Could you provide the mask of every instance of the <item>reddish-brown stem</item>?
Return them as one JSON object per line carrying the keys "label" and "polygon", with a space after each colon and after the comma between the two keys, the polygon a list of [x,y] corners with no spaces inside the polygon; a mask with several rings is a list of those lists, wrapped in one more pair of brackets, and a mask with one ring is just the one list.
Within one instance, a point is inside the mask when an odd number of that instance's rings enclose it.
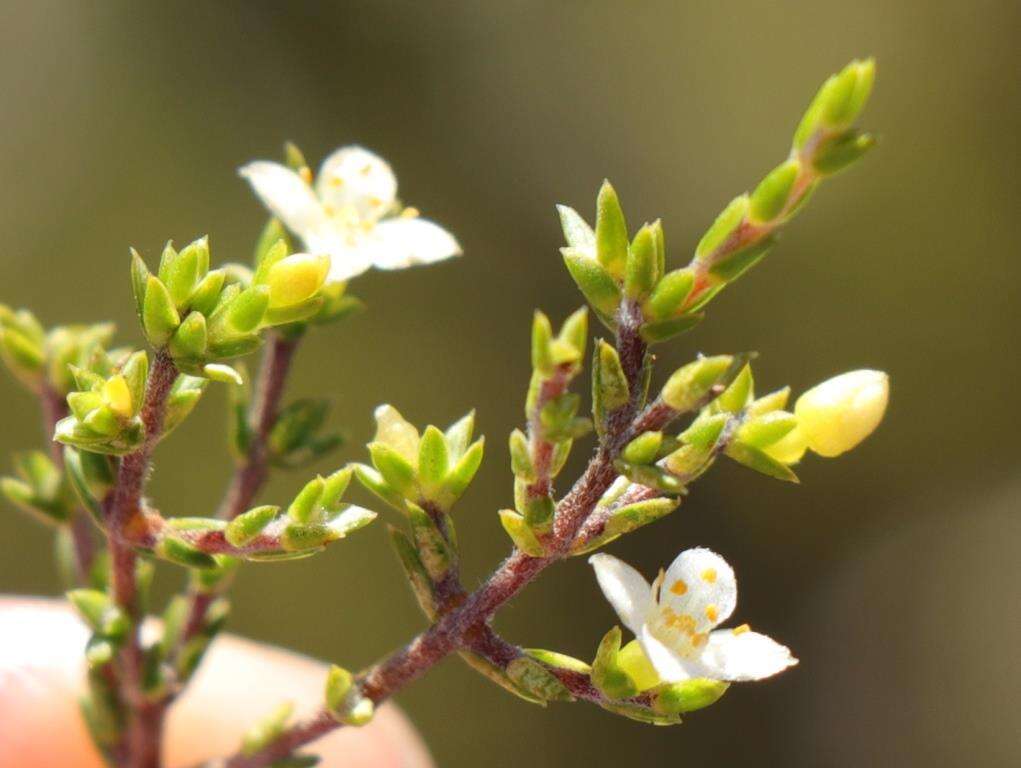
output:
{"label": "reddish-brown stem", "polygon": [[[491,634],[487,624],[497,611],[512,599],[545,569],[565,556],[580,528],[616,475],[611,461],[634,434],[633,425],[641,395],[640,381],[645,360],[646,347],[639,334],[641,317],[637,308],[625,302],[618,315],[617,350],[632,393],[631,401],[610,415],[601,445],[586,471],[557,506],[553,533],[546,545],[549,556],[532,557],[517,550],[501,564],[485,583],[452,609],[443,613],[434,624],[403,648],[362,673],[358,680],[363,694],[378,704],[422,675],[438,662],[456,650],[481,648],[506,654],[512,648]],[[297,749],[341,726],[327,711],[323,711],[289,729],[277,740],[253,755],[235,754],[224,763],[225,768],[262,768],[290,755]]]}
{"label": "reddish-brown stem", "polygon": [[250,439],[247,453],[237,467],[217,514],[222,519],[232,519],[248,509],[267,478],[268,472],[268,458],[267,437],[277,418],[281,399],[294,354],[299,342],[299,337],[286,337],[278,333],[272,333],[265,351],[254,393],[254,399],[249,412]]}
{"label": "reddish-brown stem", "polygon": [[131,627],[118,656],[117,663],[121,688],[120,695],[129,717],[124,747],[126,765],[132,768],[159,768],[162,736],[162,715],[158,708],[145,701],[142,694],[143,653],[140,638],[140,620],[137,596],[136,567],[137,556],[131,546],[126,543],[124,534],[142,521],[141,499],[152,452],[161,436],[167,398],[177,375],[177,370],[171,358],[163,351],[158,351],[154,357],[147,383],[145,396],[139,415],[145,430],[142,446],[136,451],[122,458],[115,486],[108,500],[106,512],[109,550],[111,554],[113,597],[131,619]]}

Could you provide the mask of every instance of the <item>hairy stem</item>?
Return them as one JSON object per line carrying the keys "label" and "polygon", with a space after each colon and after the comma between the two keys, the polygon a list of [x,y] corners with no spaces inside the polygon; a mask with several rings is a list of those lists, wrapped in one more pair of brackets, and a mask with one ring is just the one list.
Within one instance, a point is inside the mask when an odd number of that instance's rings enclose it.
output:
{"label": "hairy stem", "polygon": [[218,517],[230,520],[249,508],[268,476],[268,460],[267,437],[277,418],[281,399],[292,361],[300,339],[296,337],[286,337],[278,333],[272,333],[264,354],[249,415],[250,440],[247,453],[239,464],[217,513]]}
{"label": "hairy stem", "polygon": [[117,662],[120,685],[120,695],[130,718],[124,747],[125,765],[131,768],[157,768],[160,764],[160,747],[162,735],[162,715],[143,697],[142,678],[144,660],[140,637],[140,622],[136,576],[137,555],[124,539],[124,533],[142,520],[141,500],[152,452],[161,435],[167,398],[178,373],[172,359],[164,351],[158,351],[154,357],[140,414],[145,430],[145,436],[141,448],[121,459],[116,484],[108,500],[107,511],[108,544],[112,560],[112,585],[114,598],[131,620],[131,628],[119,653]]}

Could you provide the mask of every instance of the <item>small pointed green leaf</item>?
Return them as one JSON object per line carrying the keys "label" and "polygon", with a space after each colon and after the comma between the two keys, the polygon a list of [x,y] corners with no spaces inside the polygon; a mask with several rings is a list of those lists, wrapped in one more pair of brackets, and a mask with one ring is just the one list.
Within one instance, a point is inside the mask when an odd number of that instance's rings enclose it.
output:
{"label": "small pointed green leaf", "polygon": [[628,235],[626,221],[617,195],[609,181],[604,181],[597,198],[597,213],[595,231],[597,260],[609,273],[619,278],[624,276],[628,247]]}
{"label": "small pointed green leaf", "polygon": [[157,278],[150,274],[147,284],[142,316],[143,325],[148,339],[153,346],[158,347],[164,346],[180,323],[180,317],[164,284]]}

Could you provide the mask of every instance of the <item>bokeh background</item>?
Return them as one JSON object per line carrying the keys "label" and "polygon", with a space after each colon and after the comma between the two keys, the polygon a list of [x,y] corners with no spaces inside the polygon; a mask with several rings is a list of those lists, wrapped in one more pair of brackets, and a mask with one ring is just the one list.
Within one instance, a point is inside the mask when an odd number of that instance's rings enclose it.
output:
{"label": "bokeh background", "polygon": [[[234,170],[249,158],[276,157],[285,138],[296,140],[314,160],[342,143],[361,142],[392,160],[405,198],[458,234],[467,255],[436,268],[361,277],[351,290],[369,303],[369,313],[309,338],[300,355],[291,395],[329,394],[351,442],[325,469],[363,456],[374,404],[390,400],[416,422],[448,423],[473,405],[490,440],[488,460],[456,514],[469,583],[477,583],[508,548],[494,514],[512,495],[504,435],[521,421],[530,313],[537,306],[560,319],[579,301],[559,261],[555,201],[591,212],[599,181],[612,178],[633,224],[663,216],[674,265],[681,264],[719,208],[785,156],[795,122],[821,80],[856,55],[878,56],[878,84],[864,122],[877,130],[881,144],[864,163],[824,187],[766,262],[715,301],[707,323],[660,353],[663,373],[701,351],[759,350],[759,385],[803,388],[844,369],[876,366],[892,373],[892,402],[884,427],[861,448],[838,461],[807,459],[795,488],[721,462],[673,517],[612,547],[649,574],[687,545],[709,545],[735,562],[742,588],[738,616],[791,645],[801,666],[769,683],[735,687],[721,703],[673,729],[648,728],[583,705],[531,708],[449,661],[399,697],[443,766],[678,764],[818,766],[1013,766],[1021,763],[1021,623],[1017,596],[1021,581],[1017,418],[1019,231],[1018,2],[515,2],[148,3],[37,1],[1,4],[0,87],[5,107],[0,127],[0,301],[32,307],[46,323],[115,318],[124,339],[138,343],[127,274],[129,244],[155,259],[164,240],[211,234],[214,261],[247,259],[264,214]],[[236,587],[233,630],[356,667],[409,638],[422,624],[379,526],[311,561],[245,569]],[[499,616],[499,628],[516,641],[588,657],[614,618],[582,560],[556,568]],[[224,446],[223,388],[213,387],[196,414],[161,450],[151,492],[165,510],[183,515],[211,511],[231,464]],[[8,508],[0,516],[0,591],[55,594],[48,533]],[[36,412],[8,377],[0,379],[3,452],[33,446],[40,439]],[[302,478],[278,475],[265,496],[286,499]],[[569,480],[586,456],[582,448],[564,476]],[[161,582],[168,591],[178,574],[167,568]]]}

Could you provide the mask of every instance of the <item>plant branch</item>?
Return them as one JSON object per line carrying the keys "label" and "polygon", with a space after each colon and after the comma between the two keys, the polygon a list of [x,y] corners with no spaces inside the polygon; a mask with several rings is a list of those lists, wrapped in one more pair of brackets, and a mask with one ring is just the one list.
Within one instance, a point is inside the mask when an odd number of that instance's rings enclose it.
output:
{"label": "plant branch", "polygon": [[[513,648],[495,636],[487,625],[495,613],[549,566],[567,556],[572,542],[583,524],[616,476],[612,461],[633,436],[636,414],[644,394],[640,385],[646,360],[646,347],[639,334],[641,316],[637,307],[625,302],[618,315],[617,349],[631,392],[630,401],[609,415],[607,427],[596,454],[583,475],[557,506],[553,532],[547,544],[548,555],[534,558],[516,549],[477,590],[463,597],[457,606],[441,615],[434,624],[401,649],[359,675],[358,681],[362,694],[378,704],[416,679],[452,652],[463,649],[476,651],[476,644],[488,653],[508,653]],[[286,730],[278,739],[253,755],[236,754],[223,762],[224,768],[265,768],[341,725],[324,709],[310,718]],[[580,681],[572,679],[572,683],[586,699],[594,695]]]}
{"label": "plant branch", "polygon": [[119,654],[117,662],[122,699],[130,716],[124,749],[128,765],[132,768],[157,768],[160,764],[160,751],[162,716],[144,697],[142,687],[144,657],[140,637],[140,620],[136,576],[137,553],[124,542],[125,532],[133,529],[142,518],[141,499],[152,452],[161,435],[167,398],[177,375],[177,369],[170,357],[163,351],[157,351],[150,371],[140,416],[146,431],[142,445],[137,451],[122,457],[115,486],[108,499],[106,515],[109,547],[112,560],[112,582],[113,596],[132,623]]}
{"label": "plant branch", "polygon": [[248,510],[268,476],[268,458],[267,438],[277,418],[280,402],[291,364],[301,337],[288,337],[272,332],[261,363],[253,401],[248,415],[250,438],[247,452],[237,467],[217,514],[220,518],[229,520]]}

